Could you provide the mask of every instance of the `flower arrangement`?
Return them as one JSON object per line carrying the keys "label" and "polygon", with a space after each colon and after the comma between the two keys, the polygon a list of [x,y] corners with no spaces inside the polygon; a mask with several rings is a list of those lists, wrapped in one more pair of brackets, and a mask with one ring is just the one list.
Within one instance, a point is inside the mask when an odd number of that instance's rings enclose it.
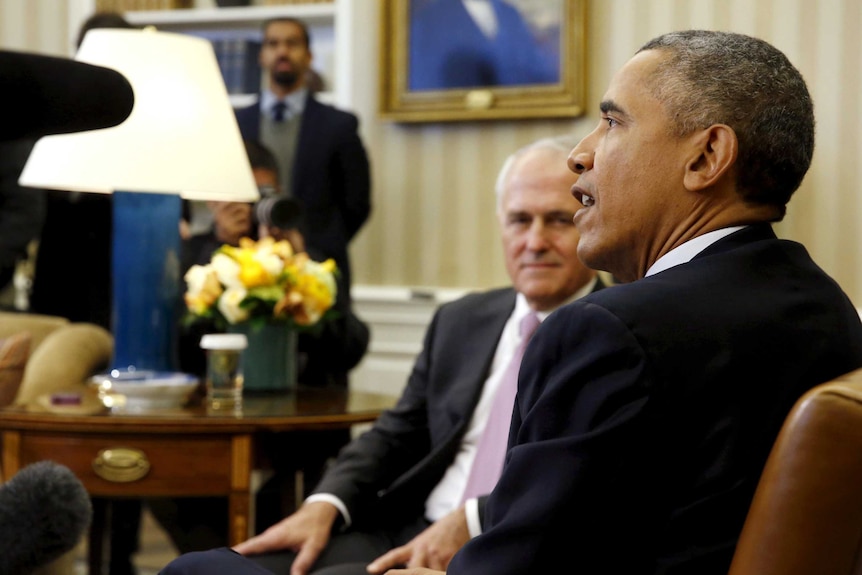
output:
{"label": "flower arrangement", "polygon": [[332,309],[337,292],[335,276],[337,271],[334,261],[330,259],[321,263],[311,260],[306,253],[294,253],[289,242],[268,237],[256,241],[242,237],[238,247],[224,245],[215,252],[209,264],[192,266],[184,277],[188,287],[184,299],[192,320],[206,318],[219,324],[260,323],[288,323],[300,328],[314,326]]}

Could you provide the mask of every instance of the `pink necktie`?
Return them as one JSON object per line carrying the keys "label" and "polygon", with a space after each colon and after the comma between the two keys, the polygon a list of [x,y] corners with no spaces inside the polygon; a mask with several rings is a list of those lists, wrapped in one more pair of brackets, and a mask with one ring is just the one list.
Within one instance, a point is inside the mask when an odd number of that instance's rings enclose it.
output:
{"label": "pink necktie", "polygon": [[521,341],[504,373],[490,411],[488,421],[480,438],[462,499],[462,503],[468,499],[490,493],[501,475],[506,452],[521,360],[529,340],[540,322],[536,314],[530,311],[520,322]]}

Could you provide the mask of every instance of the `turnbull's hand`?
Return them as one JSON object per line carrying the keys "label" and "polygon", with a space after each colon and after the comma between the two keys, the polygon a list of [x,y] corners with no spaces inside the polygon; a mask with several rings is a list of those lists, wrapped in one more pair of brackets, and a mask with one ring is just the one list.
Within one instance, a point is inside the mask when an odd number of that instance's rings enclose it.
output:
{"label": "turnbull's hand", "polygon": [[[470,538],[465,512],[463,507],[450,513],[434,523],[405,545],[392,550],[374,560],[366,569],[373,575],[379,575],[394,567],[406,565],[411,568],[428,567],[434,569],[445,570],[454,555]],[[413,569],[406,571],[390,571],[387,573],[415,574],[432,572],[425,569]]]}
{"label": "turnbull's hand", "polygon": [[287,549],[296,552],[297,556],[291,569],[291,575],[306,575],[329,541],[331,530],[338,516],[338,509],[327,502],[314,502],[305,504],[293,514],[269,528],[261,534],[235,546],[234,550],[243,555],[254,555]]}

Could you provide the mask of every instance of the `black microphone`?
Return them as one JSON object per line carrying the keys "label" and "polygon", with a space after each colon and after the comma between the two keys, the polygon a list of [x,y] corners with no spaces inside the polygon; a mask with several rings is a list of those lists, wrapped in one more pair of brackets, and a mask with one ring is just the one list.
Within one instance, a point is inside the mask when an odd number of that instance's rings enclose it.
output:
{"label": "black microphone", "polygon": [[76,546],[89,526],[92,516],[91,502],[88,494],[78,478],[66,467],[50,461],[42,461],[25,467],[0,487],[0,575],[26,575],[58,558]]}
{"label": "black microphone", "polygon": [[129,116],[134,104],[134,92],[127,79],[115,70],[68,59],[18,52],[0,50],[0,92],[3,102],[2,120],[0,120],[0,141],[5,141],[112,127],[121,123]]}

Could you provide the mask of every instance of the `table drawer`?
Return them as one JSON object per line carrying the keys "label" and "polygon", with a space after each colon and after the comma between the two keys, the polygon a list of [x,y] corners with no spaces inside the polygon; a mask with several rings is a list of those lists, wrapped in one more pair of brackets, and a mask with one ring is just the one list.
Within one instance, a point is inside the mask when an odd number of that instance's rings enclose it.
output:
{"label": "table drawer", "polygon": [[[232,441],[230,436],[192,436],[138,435],[125,437],[121,435],[104,436],[71,434],[60,436],[50,434],[24,433],[20,436],[19,455],[21,466],[45,459],[52,460],[67,466],[79,477],[92,496],[143,496],[226,495],[231,492],[231,451]],[[106,455],[103,450],[112,450]]]}

